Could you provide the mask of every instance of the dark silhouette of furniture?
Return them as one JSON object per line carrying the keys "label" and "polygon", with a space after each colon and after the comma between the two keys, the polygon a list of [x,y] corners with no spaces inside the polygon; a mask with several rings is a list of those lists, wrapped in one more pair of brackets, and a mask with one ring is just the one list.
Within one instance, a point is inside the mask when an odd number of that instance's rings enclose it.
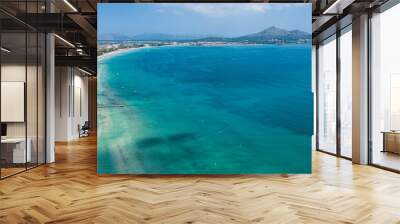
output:
{"label": "dark silhouette of furniture", "polygon": [[383,134],[383,148],[382,152],[389,152],[393,153],[400,154],[400,132],[398,131],[390,131],[386,132],[382,132]]}
{"label": "dark silhouette of furniture", "polygon": [[82,126],[78,125],[79,138],[84,137],[90,136],[89,135],[90,125],[89,121],[85,121],[85,122]]}

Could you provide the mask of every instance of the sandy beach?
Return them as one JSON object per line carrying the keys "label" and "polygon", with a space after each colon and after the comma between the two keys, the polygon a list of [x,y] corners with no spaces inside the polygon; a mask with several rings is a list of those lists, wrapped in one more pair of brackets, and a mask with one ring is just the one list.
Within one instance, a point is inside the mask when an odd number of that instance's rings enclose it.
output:
{"label": "sandy beach", "polygon": [[149,48],[149,46],[145,46],[141,47],[129,48],[120,49],[110,52],[109,52],[97,57],[98,62],[99,60],[103,60],[112,56],[113,56],[134,51],[137,50],[147,48]]}

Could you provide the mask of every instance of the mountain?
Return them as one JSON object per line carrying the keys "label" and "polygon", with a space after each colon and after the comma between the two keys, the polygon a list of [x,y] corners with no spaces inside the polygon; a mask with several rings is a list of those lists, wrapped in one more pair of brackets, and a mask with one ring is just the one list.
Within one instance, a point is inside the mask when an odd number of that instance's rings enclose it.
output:
{"label": "mountain", "polygon": [[103,40],[114,41],[125,40],[129,40],[130,38],[129,36],[118,34],[112,33],[109,33],[105,34],[101,34],[98,36],[98,40]]}
{"label": "mountain", "polygon": [[138,35],[132,36],[123,35],[112,33],[108,33],[106,34],[100,34],[98,38],[99,40],[116,41],[128,40],[145,41],[185,41],[199,39],[204,38],[207,36],[193,35],[175,35],[159,33],[146,33]]}
{"label": "mountain", "polygon": [[275,37],[289,35],[290,33],[291,32],[284,29],[281,29],[274,26],[272,26],[268,28],[261,31],[257,33],[252,34],[244,36],[242,37],[264,37],[273,38]]}
{"label": "mountain", "polygon": [[275,27],[276,26],[272,26],[259,32],[247,35],[231,38],[209,37],[201,39],[198,41],[221,42],[239,42],[262,43],[278,43],[283,42],[290,43],[307,40],[311,40],[311,34],[298,30],[291,30],[291,31]]}
{"label": "mountain", "polygon": [[204,38],[204,36],[194,35],[175,35],[159,33],[144,33],[146,34],[142,34],[131,37],[131,40],[137,40],[156,41],[185,41],[197,39]]}
{"label": "mountain", "polygon": [[226,37],[210,36],[188,35],[175,35],[159,33],[146,33],[129,37],[129,36],[114,34],[108,34],[100,35],[99,40],[116,40],[114,41],[123,40],[150,41],[196,41],[219,42],[238,42],[261,43],[293,43],[301,41],[307,41],[311,40],[311,34],[298,30],[287,30],[283,29],[273,26],[270,27],[259,32],[247,35],[236,37],[230,38]]}
{"label": "mountain", "polygon": [[238,41],[248,41],[263,42],[267,42],[272,40],[291,41],[296,41],[302,39],[311,39],[311,34],[298,30],[294,30],[290,31],[273,26],[256,33],[239,37],[235,38],[234,39]]}

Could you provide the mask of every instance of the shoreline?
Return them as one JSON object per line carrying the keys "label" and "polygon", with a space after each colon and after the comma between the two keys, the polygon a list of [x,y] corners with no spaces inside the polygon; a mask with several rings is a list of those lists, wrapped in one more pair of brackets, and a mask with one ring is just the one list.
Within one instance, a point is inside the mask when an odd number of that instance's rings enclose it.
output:
{"label": "shoreline", "polygon": [[142,49],[157,48],[165,47],[169,46],[169,47],[173,46],[176,47],[183,46],[187,46],[185,45],[163,45],[161,46],[149,46],[135,47],[120,49],[114,51],[108,52],[102,55],[98,56],[97,55],[97,60],[100,61],[105,59],[108,58],[119,55],[126,53],[132,52],[135,51]]}
{"label": "shoreline", "polygon": [[108,52],[102,55],[98,56],[97,55],[97,60],[100,61],[110,57],[120,55],[124,53],[127,53],[141,49],[150,48],[150,46],[142,46],[144,47],[139,47],[129,48],[119,49],[114,51]]}
{"label": "shoreline", "polygon": [[141,49],[151,48],[170,47],[180,47],[195,46],[214,47],[223,47],[228,46],[226,47],[233,46],[259,46],[266,45],[275,46],[273,45],[280,46],[286,46],[301,45],[305,45],[303,44],[286,44],[282,45],[270,44],[249,44],[237,43],[233,43],[235,44],[231,44],[223,45],[225,44],[217,45],[186,45],[182,44],[176,45],[170,45],[152,46],[148,46],[129,48],[120,49],[102,54],[104,55],[97,56],[97,61],[103,60],[110,57],[134,51]]}
{"label": "shoreline", "polygon": [[[114,56],[120,55],[124,53],[127,53],[141,49],[153,48],[166,47],[166,46],[171,47],[171,46],[176,47],[195,46],[199,46],[197,45],[164,45],[160,46],[148,46],[129,48],[119,49],[114,51],[108,52],[102,55],[98,56],[97,55],[97,60],[100,61],[108,58]],[[209,47],[214,47],[237,46],[251,46],[270,45],[283,46],[304,45],[302,44],[286,44],[282,45],[270,44],[243,44],[238,43],[238,44],[218,45],[202,45],[200,46]]]}

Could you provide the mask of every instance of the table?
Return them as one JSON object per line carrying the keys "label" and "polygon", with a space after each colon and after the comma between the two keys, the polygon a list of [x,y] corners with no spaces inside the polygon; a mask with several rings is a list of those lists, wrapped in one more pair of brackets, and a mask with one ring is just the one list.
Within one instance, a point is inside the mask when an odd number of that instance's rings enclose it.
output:
{"label": "table", "polygon": [[[26,138],[4,138],[6,139],[1,139],[2,150],[1,154],[3,159],[4,157],[6,161],[10,163],[18,164],[22,163],[31,162],[31,148],[32,142],[30,138],[24,139]],[[27,143],[26,151],[25,149],[25,139],[28,144]]]}
{"label": "table", "polygon": [[382,152],[390,152],[398,154],[400,154],[400,131],[384,131],[383,134],[383,148]]}

